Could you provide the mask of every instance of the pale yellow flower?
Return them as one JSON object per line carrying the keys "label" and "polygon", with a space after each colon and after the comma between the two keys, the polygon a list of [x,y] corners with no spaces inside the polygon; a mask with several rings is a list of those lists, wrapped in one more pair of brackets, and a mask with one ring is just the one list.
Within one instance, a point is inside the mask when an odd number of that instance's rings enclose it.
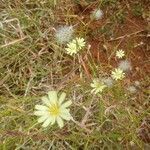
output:
{"label": "pale yellow flower", "polygon": [[118,50],[116,53],[116,57],[121,58],[123,58],[125,56],[125,52],[122,50]]}
{"label": "pale yellow flower", "polygon": [[95,79],[94,78],[93,83],[90,84],[93,89],[90,91],[95,94],[96,94],[103,91],[105,87],[106,89],[107,86],[105,84],[97,79]]}
{"label": "pale yellow flower", "polygon": [[67,44],[68,47],[64,49],[67,51],[67,54],[72,55],[77,53],[78,51],[76,44],[72,43]]}
{"label": "pale yellow flower", "polygon": [[70,42],[67,44],[67,48],[65,48],[65,49],[69,55],[72,55],[77,53],[85,46],[85,42],[83,38],[76,38],[74,39]]}
{"label": "pale yellow flower", "polygon": [[43,123],[42,125],[43,127],[47,127],[49,125],[53,125],[56,121],[59,126],[61,129],[64,125],[63,119],[66,120],[70,120],[72,117],[69,111],[71,111],[67,108],[71,105],[72,102],[70,101],[64,102],[66,95],[65,93],[62,93],[58,99],[57,91],[50,91],[49,93],[48,91],[48,96],[42,97],[43,105],[35,105],[35,107],[36,111],[34,113],[35,115],[41,117],[38,120],[39,123]]}
{"label": "pale yellow flower", "polygon": [[83,38],[75,38],[77,39],[73,39],[72,43],[76,44],[76,45],[79,50],[83,48],[85,46],[85,42]]}
{"label": "pale yellow flower", "polygon": [[123,72],[124,71],[119,68],[116,68],[113,72],[112,70],[112,75],[111,75],[114,80],[120,80],[124,78],[125,77],[125,73]]}

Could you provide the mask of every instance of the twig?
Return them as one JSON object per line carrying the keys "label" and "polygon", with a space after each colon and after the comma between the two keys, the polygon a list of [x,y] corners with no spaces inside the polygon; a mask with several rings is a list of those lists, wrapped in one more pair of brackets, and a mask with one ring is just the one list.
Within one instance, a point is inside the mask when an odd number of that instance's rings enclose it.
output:
{"label": "twig", "polygon": [[93,101],[93,98],[92,100],[89,107],[86,109],[86,112],[81,122],[82,126],[83,124],[84,126],[87,121],[91,113],[92,112],[90,112]]}
{"label": "twig", "polygon": [[91,79],[91,75],[83,59],[82,60],[82,56],[77,57],[79,58],[79,61],[82,65],[88,78]]}
{"label": "twig", "polygon": [[72,117],[72,121],[77,125],[83,129],[88,133],[91,133],[91,130],[87,129],[85,126],[80,123],[81,122],[75,121]]}
{"label": "twig", "polygon": [[37,140],[46,140],[49,138],[47,136],[43,134],[42,136],[42,134],[38,134],[34,133],[35,134],[21,132],[19,131],[6,130],[6,132],[5,130],[3,134],[6,135],[14,137],[27,137],[31,138],[36,141]]}
{"label": "twig", "polygon": [[26,97],[30,89],[30,85],[33,79],[32,75],[27,84],[27,86],[25,92],[24,97]]}
{"label": "twig", "polygon": [[27,38],[27,37],[27,36],[20,39],[18,39],[8,43],[1,46],[0,47],[1,48],[3,48],[14,44],[22,41]]}
{"label": "twig", "polygon": [[138,34],[146,30],[139,30],[141,31],[137,31],[133,33],[124,35],[116,38],[114,39],[108,40],[108,42],[114,41],[125,38],[126,37],[130,37],[130,36]]}
{"label": "twig", "polygon": [[3,85],[9,93],[15,100],[16,98],[16,96],[10,91],[9,86],[8,88],[6,84],[3,84]]}

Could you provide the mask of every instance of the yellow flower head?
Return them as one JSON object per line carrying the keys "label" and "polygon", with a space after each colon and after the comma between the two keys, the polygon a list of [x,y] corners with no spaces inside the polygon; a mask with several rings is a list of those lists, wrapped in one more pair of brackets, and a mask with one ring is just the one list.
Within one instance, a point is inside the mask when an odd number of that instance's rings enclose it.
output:
{"label": "yellow flower head", "polygon": [[116,68],[115,71],[112,71],[112,78],[115,80],[120,80],[124,78],[125,77],[125,73],[123,72],[124,71],[119,68]]}
{"label": "yellow flower head", "polygon": [[99,81],[98,79],[94,79],[93,82],[92,84],[91,82],[91,87],[94,88],[90,91],[95,94],[96,94],[103,91],[105,87],[106,88],[107,87],[104,83]]}
{"label": "yellow flower head", "polygon": [[39,116],[38,122],[41,123],[43,122],[42,126],[45,127],[46,127],[50,124],[51,125],[53,125],[56,121],[60,128],[62,128],[64,126],[63,119],[66,120],[70,120],[72,117],[70,113],[68,108],[71,104],[73,102],[69,101],[68,101],[64,103],[63,103],[66,96],[66,94],[64,93],[61,94],[59,98],[58,99],[57,92],[55,91],[50,91],[49,93],[48,91],[48,96],[42,97],[43,105],[35,105],[36,112],[35,110],[34,114],[37,116]]}
{"label": "yellow flower head", "polygon": [[65,49],[69,55],[72,55],[78,53],[78,51],[79,51],[85,46],[85,42],[83,38],[76,38],[74,39],[70,42],[67,44],[67,48],[65,48]]}
{"label": "yellow flower head", "polygon": [[123,58],[125,56],[125,52],[122,50],[118,50],[116,53],[116,57],[121,58]]}

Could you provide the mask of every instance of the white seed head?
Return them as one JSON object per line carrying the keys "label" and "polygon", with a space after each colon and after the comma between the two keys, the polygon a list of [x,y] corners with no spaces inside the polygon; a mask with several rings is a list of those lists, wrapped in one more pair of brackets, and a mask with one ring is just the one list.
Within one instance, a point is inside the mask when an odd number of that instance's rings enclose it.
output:
{"label": "white seed head", "polygon": [[134,82],[135,86],[139,87],[140,86],[140,82],[139,81],[135,81],[135,84]]}
{"label": "white seed head", "polygon": [[133,86],[130,86],[126,89],[131,93],[136,93],[137,89]]}
{"label": "white seed head", "polygon": [[106,87],[112,87],[114,82],[112,78],[110,77],[106,78],[105,77],[102,81],[108,86]]}
{"label": "white seed head", "polygon": [[91,16],[90,15],[91,19],[95,20],[99,20],[102,19],[103,15],[103,11],[100,9],[94,9],[96,10],[92,11]]}
{"label": "white seed head", "polygon": [[132,70],[132,68],[131,63],[127,60],[123,60],[119,62],[118,68],[122,69],[124,71],[128,71]]}
{"label": "white seed head", "polygon": [[72,38],[73,33],[74,31],[73,26],[62,26],[60,27],[56,30],[55,37],[58,43],[62,44],[66,44],[65,43],[70,41]]}

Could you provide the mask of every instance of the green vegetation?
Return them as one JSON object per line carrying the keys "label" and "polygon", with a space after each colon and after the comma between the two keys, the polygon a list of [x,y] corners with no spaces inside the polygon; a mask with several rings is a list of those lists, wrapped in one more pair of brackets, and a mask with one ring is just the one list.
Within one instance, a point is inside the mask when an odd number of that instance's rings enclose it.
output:
{"label": "green vegetation", "polygon": [[[0,150],[59,150],[106,150],[135,149],[139,150],[149,149],[150,137],[147,136],[150,134],[149,122],[150,118],[149,99],[149,79],[148,75],[149,71],[148,64],[148,15],[147,0],[142,1],[140,0],[136,3],[131,1],[105,0],[45,0],[41,1],[33,0],[1,0],[0,3]],[[64,127],[60,129],[55,125],[44,128],[37,122],[37,118],[34,114],[36,104],[41,104],[41,97],[46,95],[49,90],[58,90],[67,94],[66,99],[72,101],[70,112],[75,121],[66,121]],[[94,78],[103,79],[111,76],[111,72],[117,67],[120,60],[115,55],[116,51],[122,48],[125,52],[125,59],[131,60],[132,70],[126,72],[125,76],[122,80],[113,82],[113,86],[105,88],[101,93],[95,94],[91,93],[92,88],[90,85]],[[71,25],[74,29],[73,38],[78,37],[85,39],[86,45],[78,54],[71,56],[65,52],[66,44],[59,44],[55,36],[55,33],[59,26]],[[98,20],[90,20],[90,12],[99,7],[103,12],[103,16]],[[134,86],[137,91],[130,91],[130,86]],[[135,84],[139,82],[139,85]]]}

